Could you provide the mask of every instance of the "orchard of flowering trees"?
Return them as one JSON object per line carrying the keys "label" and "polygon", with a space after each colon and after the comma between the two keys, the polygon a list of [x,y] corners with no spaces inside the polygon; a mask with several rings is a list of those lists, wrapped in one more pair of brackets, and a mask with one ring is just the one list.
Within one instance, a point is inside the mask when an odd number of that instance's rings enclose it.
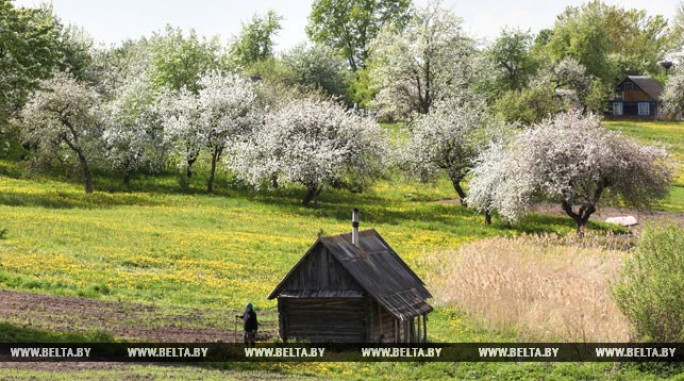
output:
{"label": "orchard of flowering trees", "polygon": [[218,163],[227,147],[231,149],[236,142],[247,139],[248,135],[261,123],[261,115],[256,106],[256,96],[250,81],[233,75],[209,74],[199,79],[199,90],[196,95],[185,88],[176,93],[167,93],[163,119],[164,135],[184,159],[183,163],[188,178],[192,176],[192,168],[203,149],[208,150],[211,158],[211,167],[207,190],[212,192]]}
{"label": "orchard of flowering trees", "polygon": [[[82,29],[62,24],[50,8],[20,8],[1,0],[0,33],[0,137],[4,146],[18,147],[22,157],[47,163],[42,169],[57,165],[77,167],[88,194],[97,188],[94,177],[113,174],[129,186],[139,174],[154,175],[179,172],[181,186],[187,186],[199,176],[206,176],[206,191],[213,192],[222,173],[254,187],[301,187],[303,203],[317,205],[326,187],[363,191],[377,178],[400,172],[420,182],[447,177],[461,203],[485,214],[488,223],[493,213],[514,222],[541,200],[558,202],[582,232],[590,215],[607,199],[638,206],[651,204],[666,194],[670,176],[661,150],[641,146],[601,127],[599,118],[615,84],[627,74],[649,74],[666,84],[663,96],[665,111],[674,116],[684,113],[684,70],[676,65],[667,78],[658,64],[666,52],[684,52],[680,36],[671,36],[665,19],[636,10],[594,2],[565,10],[551,29],[536,32],[508,29],[486,46],[460,28],[463,20],[436,0],[422,7],[405,0],[388,0],[365,2],[315,1],[307,30],[310,41],[280,52],[273,37],[282,32],[281,16],[271,11],[252,17],[227,47],[216,37],[205,37],[170,26],[146,38],[129,40],[110,48],[97,47]],[[397,144],[391,144],[381,122],[398,122],[405,129]],[[682,31],[681,16],[670,29]],[[639,41],[652,41],[648,48]]]}

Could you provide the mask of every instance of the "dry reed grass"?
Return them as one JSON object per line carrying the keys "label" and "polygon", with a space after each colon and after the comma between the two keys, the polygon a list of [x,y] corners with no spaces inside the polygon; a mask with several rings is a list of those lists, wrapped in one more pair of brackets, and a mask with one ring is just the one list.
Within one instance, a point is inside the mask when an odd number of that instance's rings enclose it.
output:
{"label": "dry reed grass", "polygon": [[630,326],[610,297],[611,283],[634,240],[627,237],[592,236],[579,241],[572,235],[560,237],[554,235],[536,236],[523,235],[513,238],[491,238],[463,246],[457,251],[438,252],[424,257],[435,271],[428,277],[428,285],[438,305],[455,305],[477,318],[482,318],[487,328],[504,330],[515,329],[522,341],[615,342],[629,341]]}

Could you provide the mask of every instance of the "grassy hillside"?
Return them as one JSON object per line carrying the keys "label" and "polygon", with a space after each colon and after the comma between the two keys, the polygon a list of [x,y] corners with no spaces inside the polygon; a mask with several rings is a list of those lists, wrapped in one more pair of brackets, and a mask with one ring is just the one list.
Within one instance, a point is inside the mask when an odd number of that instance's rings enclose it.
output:
{"label": "grassy hillside", "polygon": [[[24,163],[4,161],[0,163],[0,227],[8,230],[0,244],[0,289],[21,290],[44,294],[82,296],[95,299],[150,304],[169,310],[192,308],[230,313],[251,300],[260,310],[275,311],[275,303],[265,297],[315,240],[318,232],[332,235],[349,231],[351,208],[361,209],[361,227],[377,229],[420,276],[426,279],[432,270],[421,258],[426,253],[449,250],[484,237],[513,235],[523,232],[570,232],[575,230],[569,218],[532,215],[514,227],[495,219],[493,226],[484,226],[483,217],[463,207],[436,202],[456,195],[447,180],[432,184],[420,184],[398,178],[381,181],[363,194],[353,194],[346,191],[325,189],[318,209],[300,206],[301,187],[254,191],[244,187],[222,173],[215,194],[204,193],[205,174],[200,168],[188,190],[181,191],[175,175],[134,178],[130,188],[123,187],[118,179],[100,175],[96,180],[96,193],[86,196],[78,180],[32,175]],[[429,364],[387,364],[336,364],[223,366],[229,369],[173,368],[173,375],[183,378],[270,378],[263,370],[274,370],[287,374],[357,379],[382,378],[390,373],[395,379],[442,378],[497,379],[656,379],[658,374],[628,365],[613,372],[612,364]],[[488,332],[463,313],[449,308],[438,308],[429,319],[432,341],[499,341],[516,340],[516,332]],[[670,144],[676,159],[683,163],[684,125],[612,123],[608,126],[653,143],[664,142]],[[81,372],[67,369],[58,376],[67,379],[115,378],[119,375],[164,380],[169,374],[169,367],[139,366],[115,371],[96,370]],[[664,208],[684,212],[684,181],[679,166],[678,183]],[[0,370],[0,377],[23,378],[32,375],[49,380],[51,374],[24,370]],[[2,331],[19,330],[17,322],[10,322]],[[591,225],[595,229],[604,229],[605,225]]]}
{"label": "grassy hillside", "polygon": [[[273,309],[276,304],[264,298],[316,239],[316,233],[337,234],[349,231],[351,208],[361,208],[362,228],[376,228],[412,267],[421,253],[456,247],[465,242],[482,237],[526,231],[568,231],[572,229],[569,219],[534,216],[513,228],[497,223],[489,228],[484,225],[482,216],[459,206],[442,204],[434,201],[454,196],[447,182],[434,185],[384,181],[362,195],[326,189],[321,207],[317,209],[299,206],[301,190],[297,188],[269,191],[230,190],[224,186],[216,195],[203,194],[199,178],[196,193],[160,192],[162,188],[173,189],[175,178],[171,176],[153,180],[138,180],[137,187],[153,190],[144,191],[83,193],[80,185],[54,181],[0,177],[0,224],[9,231],[0,245],[0,285],[14,289],[33,290],[39,292],[192,307],[239,308],[249,299],[263,309]],[[424,275],[429,269],[416,268],[417,273]],[[100,179],[99,184],[107,183],[107,179]]]}

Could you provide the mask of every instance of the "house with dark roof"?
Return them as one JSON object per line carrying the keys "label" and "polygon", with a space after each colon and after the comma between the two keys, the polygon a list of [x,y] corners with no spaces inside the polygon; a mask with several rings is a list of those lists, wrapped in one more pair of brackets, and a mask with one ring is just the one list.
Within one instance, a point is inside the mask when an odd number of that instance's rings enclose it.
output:
{"label": "house with dark roof", "polygon": [[662,108],[661,95],[663,88],[661,84],[649,76],[627,76],[627,78],[618,84],[615,90],[616,94],[615,98],[609,101],[610,105],[607,115],[615,117],[622,117],[642,119],[658,119],[662,118]]}
{"label": "house with dark roof", "polygon": [[427,315],[433,309],[425,300],[432,297],[421,280],[378,233],[375,229],[358,231],[358,210],[354,209],[351,234],[343,234],[335,236],[321,236],[275,288],[268,298],[278,300],[280,338],[285,342],[289,340],[305,340],[311,342],[374,343],[414,343],[427,341]]}

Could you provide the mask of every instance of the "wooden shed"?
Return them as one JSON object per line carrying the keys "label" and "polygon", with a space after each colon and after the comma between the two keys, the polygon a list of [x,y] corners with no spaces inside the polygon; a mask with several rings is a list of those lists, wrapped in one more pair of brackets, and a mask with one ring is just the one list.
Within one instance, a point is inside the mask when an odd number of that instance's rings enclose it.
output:
{"label": "wooden shed", "polygon": [[295,339],[317,342],[372,343],[411,343],[427,341],[427,315],[433,309],[425,300],[432,297],[421,280],[374,229],[358,232],[358,213],[355,209],[352,233],[320,237],[270,294],[269,299],[278,299],[280,337],[284,341]]}

